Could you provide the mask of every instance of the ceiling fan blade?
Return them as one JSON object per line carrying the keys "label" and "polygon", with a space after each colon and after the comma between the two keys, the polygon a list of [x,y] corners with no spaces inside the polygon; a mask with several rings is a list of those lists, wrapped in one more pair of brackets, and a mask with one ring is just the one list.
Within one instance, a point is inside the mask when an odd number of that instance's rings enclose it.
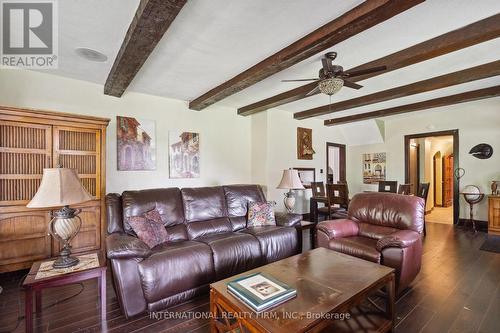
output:
{"label": "ceiling fan blade", "polygon": [[306,94],[306,96],[311,96],[316,94],[320,92],[319,88],[317,85],[315,88]]}
{"label": "ceiling fan blade", "polygon": [[343,74],[343,76],[349,77],[353,77],[363,75],[370,74],[372,73],[386,70],[388,68],[385,66],[377,66],[379,67],[374,67],[372,68],[354,71],[348,71]]}
{"label": "ceiling fan blade", "polygon": [[344,86],[347,87],[354,89],[356,89],[356,90],[361,88],[364,87],[360,85],[346,80],[344,78]]}
{"label": "ceiling fan blade", "polygon": [[281,82],[292,82],[307,81],[316,81],[319,79],[293,79],[291,80],[281,80]]}

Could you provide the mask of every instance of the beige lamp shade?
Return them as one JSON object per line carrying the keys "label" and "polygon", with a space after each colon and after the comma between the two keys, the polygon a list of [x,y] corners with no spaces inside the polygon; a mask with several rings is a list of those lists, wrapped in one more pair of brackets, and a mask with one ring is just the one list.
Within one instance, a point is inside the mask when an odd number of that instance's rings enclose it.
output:
{"label": "beige lamp shade", "polygon": [[296,190],[305,189],[299,177],[298,171],[293,169],[286,169],[288,170],[283,170],[283,173],[282,178],[277,188],[280,189],[289,189]]}
{"label": "beige lamp shade", "polygon": [[43,170],[43,174],[40,186],[37,192],[27,206],[29,208],[42,208],[57,207],[76,204],[92,200],[91,196],[81,184],[79,178],[75,169],[63,168],[48,168]]}

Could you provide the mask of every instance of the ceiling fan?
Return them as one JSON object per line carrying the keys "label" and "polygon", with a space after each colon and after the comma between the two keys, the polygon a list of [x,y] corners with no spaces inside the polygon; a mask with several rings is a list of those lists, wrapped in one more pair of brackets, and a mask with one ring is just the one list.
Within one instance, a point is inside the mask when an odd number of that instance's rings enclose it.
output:
{"label": "ceiling fan", "polygon": [[333,61],[337,56],[337,52],[327,52],[321,59],[322,63],[322,67],[319,71],[319,78],[309,79],[282,80],[282,82],[313,81],[318,81],[318,85],[305,96],[309,96],[320,92],[330,96],[336,93],[344,86],[354,89],[360,89],[362,86],[346,79],[358,76],[386,70],[387,66],[380,66],[361,70],[344,72],[342,67],[337,65],[333,65]]}

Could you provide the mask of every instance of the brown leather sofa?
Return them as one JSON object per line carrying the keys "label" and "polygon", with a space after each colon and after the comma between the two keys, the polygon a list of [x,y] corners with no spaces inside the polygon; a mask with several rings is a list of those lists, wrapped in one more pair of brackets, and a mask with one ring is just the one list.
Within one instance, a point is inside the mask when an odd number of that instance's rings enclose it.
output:
{"label": "brown leather sofa", "polygon": [[[182,302],[207,291],[210,283],[253,268],[297,254],[301,247],[301,239],[298,235],[301,215],[293,214],[277,214],[277,226],[247,228],[247,205],[249,201],[265,202],[265,197],[259,185],[232,185],[228,186],[197,188],[170,188],[133,191],[125,191],[121,195],[113,193],[106,196],[108,228],[107,245],[107,256],[111,264],[114,286],[123,312],[128,317],[147,311],[156,311]],[[128,217],[140,215],[156,207],[159,211],[169,236],[169,241],[151,249],[136,236],[128,222]]]}
{"label": "brown leather sofa", "polygon": [[344,219],[324,221],[317,225],[317,242],[319,246],[394,268],[396,272],[396,286],[398,294],[404,290],[413,280],[421,269],[422,243],[422,235],[424,219],[424,200],[416,196],[402,195],[390,193],[361,193],[355,195],[350,202],[348,210],[348,218]]}

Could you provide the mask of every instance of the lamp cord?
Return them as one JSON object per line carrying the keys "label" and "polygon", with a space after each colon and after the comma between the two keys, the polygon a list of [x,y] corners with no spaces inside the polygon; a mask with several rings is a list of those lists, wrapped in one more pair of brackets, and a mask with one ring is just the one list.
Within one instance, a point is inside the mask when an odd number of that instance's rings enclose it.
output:
{"label": "lamp cord", "polygon": [[[19,326],[20,322],[26,317],[23,315],[21,315],[22,311],[21,297],[22,287],[22,283],[27,276],[29,274],[24,274],[21,278],[18,283],[18,287],[19,291],[18,296],[18,317],[16,323],[16,325],[12,329],[4,331],[0,331],[0,333],[11,333],[15,331]],[[77,283],[73,285],[80,285],[81,289],[76,293],[73,295],[67,297],[60,300],[57,300],[53,303],[42,308],[42,310],[44,310],[52,307],[56,305],[64,302],[77,296],[83,292],[84,288],[84,287],[83,283]]]}

